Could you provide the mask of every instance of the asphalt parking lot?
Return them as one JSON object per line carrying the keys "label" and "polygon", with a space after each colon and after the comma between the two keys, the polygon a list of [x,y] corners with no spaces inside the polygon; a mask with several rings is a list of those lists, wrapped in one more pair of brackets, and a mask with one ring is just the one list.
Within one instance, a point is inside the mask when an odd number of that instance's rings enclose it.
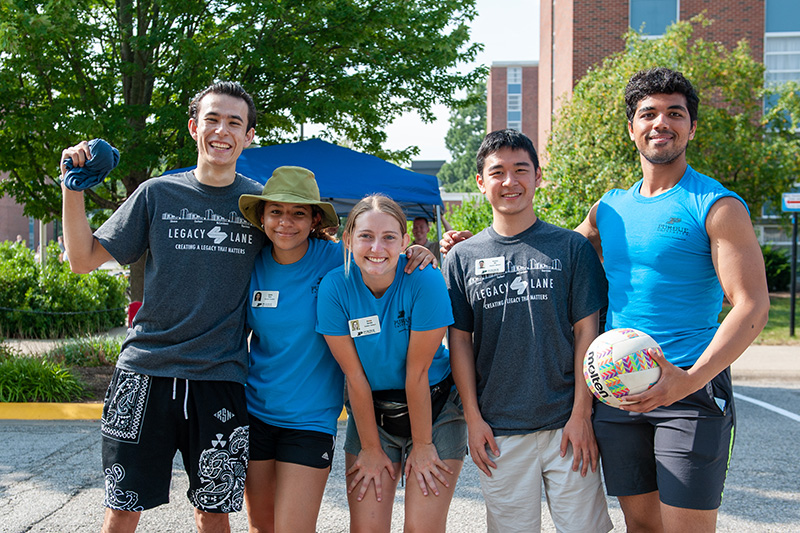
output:
{"label": "asphalt parking lot", "polygon": [[[90,532],[99,530],[103,515],[99,421],[37,420],[0,420],[0,501],[0,532]],[[800,463],[797,459],[800,442],[800,382],[791,369],[784,369],[767,376],[763,373],[747,373],[744,369],[734,373],[738,422],[736,440],[718,525],[719,532],[758,532],[795,533],[800,530]],[[485,515],[476,468],[468,458],[459,480],[448,520],[448,531],[466,533],[485,531]],[[170,504],[145,512],[138,531],[151,532],[194,532],[192,509],[185,496],[187,482],[178,458],[174,464],[173,484]],[[344,482],[344,461],[340,441],[318,521],[318,531],[323,533],[348,532],[348,515]],[[616,533],[625,531],[622,515],[615,500],[610,497],[609,506]],[[402,489],[395,503],[393,531],[402,531]],[[247,531],[246,515],[239,513],[232,516],[232,531]],[[543,532],[555,531],[544,506]],[[791,362],[800,357],[800,348],[794,347],[785,353]],[[771,365],[765,363],[755,366],[761,371]]]}

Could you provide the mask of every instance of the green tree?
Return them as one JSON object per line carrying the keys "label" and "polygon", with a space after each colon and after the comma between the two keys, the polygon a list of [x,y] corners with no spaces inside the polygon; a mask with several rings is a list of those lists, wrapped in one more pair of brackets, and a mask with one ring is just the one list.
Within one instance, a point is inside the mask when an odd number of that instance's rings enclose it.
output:
{"label": "green tree", "polygon": [[493,212],[491,204],[487,201],[485,197],[476,193],[476,196],[464,198],[463,203],[457,206],[448,206],[445,217],[451,225],[454,230],[469,230],[475,235],[492,224],[493,220]]}
{"label": "green tree", "polygon": [[8,171],[11,177],[0,184],[0,194],[10,194],[26,206],[26,214],[49,220],[60,210],[60,191],[56,185],[60,150],[83,138],[103,137],[122,151],[121,164],[106,183],[87,193],[87,209],[115,209],[140,183],[165,169],[191,165],[196,159],[194,143],[186,130],[186,106],[196,92],[219,78],[239,81],[252,93],[258,108],[257,140],[263,145],[296,140],[300,124],[322,124],[324,138],[350,140],[355,148],[403,162],[418,152],[416,146],[390,153],[382,148],[386,126],[400,114],[413,109],[429,121],[433,103],[455,104],[454,93],[472,86],[484,70],[458,74],[453,67],[474,58],[481,45],[469,43],[469,24],[476,14],[473,0],[240,0],[235,2],[183,0],[58,0],[51,2],[0,0],[0,100],[3,112],[0,133],[0,170]]}
{"label": "green tree", "polygon": [[[713,177],[746,199],[753,216],[757,216],[764,202],[779,197],[800,174],[800,143],[795,130],[800,124],[800,93],[795,83],[773,88],[764,86],[764,66],[753,59],[747,41],[742,41],[731,51],[721,44],[692,38],[694,27],[712,23],[701,16],[676,23],[659,39],[642,39],[633,31],[625,35],[625,51],[607,58],[600,67],[589,71],[576,85],[571,99],[561,107],[547,146],[550,158],[544,173],[548,184],[537,193],[537,210],[547,221],[574,228],[585,216],[592,204],[611,188],[628,188],[641,178],[639,158],[634,144],[628,137],[623,95],[627,80],[640,69],[665,66],[682,71],[695,87],[701,99],[697,132],[687,151],[688,163],[698,171]],[[777,103],[765,114],[761,114],[764,97]]]}
{"label": "green tree", "polygon": [[440,170],[437,176],[444,189],[449,192],[477,192],[477,186],[475,180],[476,171],[475,160],[478,149],[487,131],[486,82],[481,82],[473,87],[469,92],[463,104],[451,110],[449,119],[450,127],[445,138],[445,144],[452,157],[452,161],[444,164]]}

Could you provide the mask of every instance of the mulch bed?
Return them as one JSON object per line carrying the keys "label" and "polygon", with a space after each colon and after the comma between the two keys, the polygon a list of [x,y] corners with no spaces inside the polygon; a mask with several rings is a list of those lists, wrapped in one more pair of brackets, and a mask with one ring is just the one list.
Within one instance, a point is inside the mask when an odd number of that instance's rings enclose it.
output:
{"label": "mulch bed", "polygon": [[114,366],[99,366],[95,367],[73,367],[69,370],[83,382],[86,390],[86,394],[82,398],[74,400],[78,402],[102,402],[114,371]]}

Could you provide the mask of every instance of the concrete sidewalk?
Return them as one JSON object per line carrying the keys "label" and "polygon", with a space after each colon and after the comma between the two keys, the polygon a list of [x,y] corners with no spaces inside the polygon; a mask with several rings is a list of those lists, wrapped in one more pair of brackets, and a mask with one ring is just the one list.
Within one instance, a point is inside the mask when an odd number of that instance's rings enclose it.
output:
{"label": "concrete sidewalk", "polygon": [[[732,366],[733,381],[744,380],[800,381],[800,345],[783,345],[779,346],[751,345]],[[64,420],[99,419],[102,413],[102,405],[98,403],[83,404],[43,403],[0,403],[0,419],[13,420]],[[7,340],[6,343],[25,353],[39,353],[51,345],[60,341],[23,341]]]}
{"label": "concrete sidewalk", "polygon": [[774,380],[800,380],[800,344],[794,345],[769,346],[765,345],[751,345],[733,364],[731,368],[733,380],[763,379]]}

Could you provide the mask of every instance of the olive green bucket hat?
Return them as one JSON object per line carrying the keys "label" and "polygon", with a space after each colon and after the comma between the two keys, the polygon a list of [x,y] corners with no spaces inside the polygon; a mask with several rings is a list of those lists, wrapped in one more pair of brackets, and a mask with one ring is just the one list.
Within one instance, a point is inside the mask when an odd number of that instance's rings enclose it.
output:
{"label": "olive green bucket hat", "polygon": [[274,170],[272,175],[265,185],[261,195],[243,194],[239,200],[239,208],[246,219],[257,228],[263,231],[260,204],[266,201],[294,204],[315,205],[319,206],[323,213],[321,224],[322,228],[335,227],[339,226],[339,219],[334,207],[331,203],[321,201],[318,187],[313,172],[305,168],[293,166],[281,166]]}

